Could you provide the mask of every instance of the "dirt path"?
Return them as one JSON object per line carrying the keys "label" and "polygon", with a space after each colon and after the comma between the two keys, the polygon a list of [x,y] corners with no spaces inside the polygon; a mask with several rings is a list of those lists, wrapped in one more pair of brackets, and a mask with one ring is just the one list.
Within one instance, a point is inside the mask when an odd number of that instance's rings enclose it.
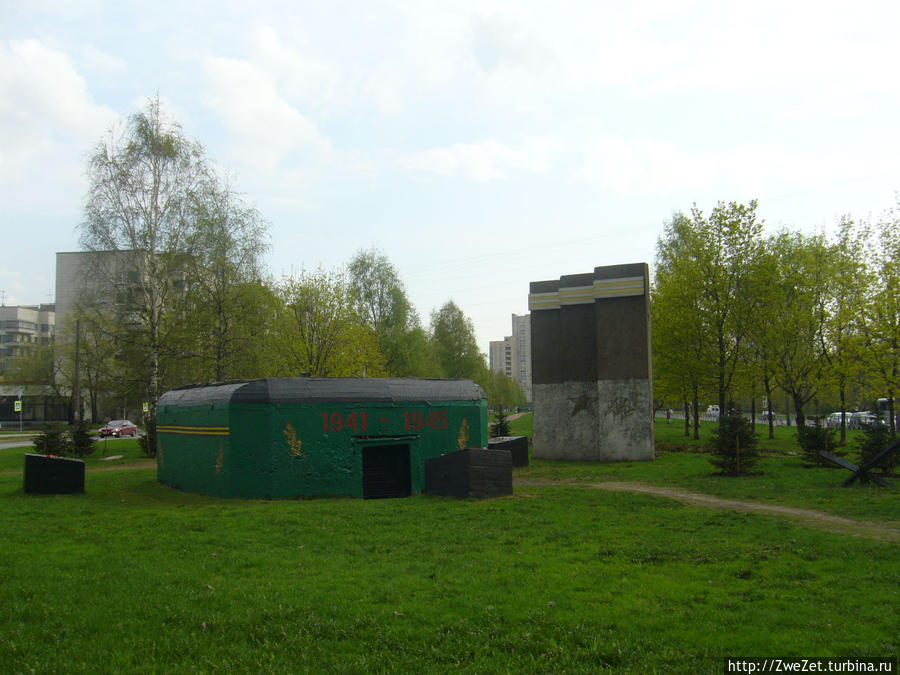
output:
{"label": "dirt path", "polygon": [[553,486],[580,486],[612,491],[644,493],[674,499],[695,506],[785,516],[792,518],[812,527],[836,533],[849,534],[891,542],[900,543],[900,529],[883,523],[856,520],[809,509],[726,499],[676,488],[656,486],[635,482],[620,482],[616,481],[597,483],[591,483],[559,481],[515,481],[515,485],[552,487]]}
{"label": "dirt path", "polygon": [[[85,468],[86,473],[102,472],[122,470],[149,468],[158,466],[156,460],[145,460],[143,461],[116,465],[104,466],[93,466]],[[7,470],[5,471],[0,471],[0,476],[15,475],[19,475],[23,474],[23,470]]]}
{"label": "dirt path", "polygon": [[132,469],[153,468],[157,467],[157,461],[155,460],[147,460],[119,465],[101,466],[86,468],[87,473]]}
{"label": "dirt path", "polygon": [[[900,544],[900,529],[883,523],[856,520],[809,509],[728,499],[692,492],[679,488],[655,486],[637,482],[612,481],[597,483],[588,483],[573,481],[539,481],[515,480],[514,484],[520,486],[553,487],[557,486],[582,487],[611,491],[644,493],[672,499],[695,506],[790,517],[812,527],[830,532],[855,535]],[[86,469],[88,473],[149,468],[157,466],[155,459],[120,465],[92,467]],[[0,475],[20,475],[23,471],[1,471]]]}

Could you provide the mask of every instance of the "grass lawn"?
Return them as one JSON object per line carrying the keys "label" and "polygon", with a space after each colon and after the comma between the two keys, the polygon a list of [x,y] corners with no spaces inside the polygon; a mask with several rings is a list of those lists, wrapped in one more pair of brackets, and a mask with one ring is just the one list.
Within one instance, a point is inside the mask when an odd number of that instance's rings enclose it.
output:
{"label": "grass lawn", "polygon": [[[666,425],[657,421],[656,432],[657,442],[665,447],[680,444],[697,451],[659,451],[653,462],[630,462],[612,463],[533,460],[528,468],[517,470],[516,477],[521,480],[561,480],[587,483],[614,480],[638,481],[653,485],[676,487],[726,498],[814,509],[851,518],[885,521],[900,526],[900,490],[856,483],[846,489],[840,485],[851,474],[844,469],[825,467],[807,467],[798,454],[795,429],[777,428],[775,441],[765,438],[768,430],[761,427],[759,447],[764,450],[756,468],[757,475],[735,478],[714,475],[718,470],[709,463],[709,455],[701,452],[703,444],[708,444],[714,423],[704,423],[700,442],[684,439],[682,425]],[[513,434],[530,435],[532,419],[530,415],[513,421]],[[900,477],[891,480],[896,485],[900,484]]]}
{"label": "grass lawn", "polygon": [[[666,424],[663,418],[656,418],[654,428],[655,436],[657,443],[682,445],[689,447],[701,447],[710,444],[712,435],[717,426],[717,422],[705,421],[700,422],[700,439],[696,440],[685,436],[683,420],[672,420],[670,424]],[[758,437],[758,448],[777,451],[798,452],[797,435],[797,427],[777,426],[773,428],[773,438],[769,439],[769,426],[764,424],[757,424],[755,429]],[[854,445],[863,434],[863,431],[847,429],[847,445],[840,450],[854,455]],[[840,436],[836,429],[835,436]]]}
{"label": "grass lawn", "polygon": [[[146,460],[139,447],[137,439],[129,438],[125,439],[108,439],[98,440],[93,453],[84,458],[87,469],[103,466],[109,466],[127,464]],[[20,447],[4,448],[0,450],[0,472],[17,471],[23,471],[24,463],[24,454],[35,452],[34,447],[30,439],[25,439]],[[120,455],[122,458],[109,460],[107,458]]]}
{"label": "grass lawn", "polygon": [[84,496],[29,497],[22,493],[21,476],[0,476],[0,570],[0,661],[8,672],[299,672],[442,672],[636,672],[722,673],[724,656],[896,656],[900,645],[900,567],[896,545],[807,529],[784,519],[696,508],[654,497],[570,487],[518,487],[513,497],[478,502],[422,496],[390,500],[325,499],[278,502],[224,500],[178,492],[156,482],[153,468],[89,474]]}
{"label": "grass lawn", "polygon": [[[176,491],[157,483],[152,467],[88,473],[85,494],[53,497],[22,494],[22,447],[0,451],[0,652],[3,670],[11,672],[371,672],[631,672],[722,673],[724,656],[897,656],[900,649],[900,556],[897,544],[810,529],[787,518],[693,507],[656,496],[588,489],[590,482],[624,480],[676,487],[732,498],[807,507],[851,517],[900,524],[900,491],[839,486],[847,471],[804,467],[786,437],[760,461],[760,475],[737,479],[714,476],[707,454],[664,450],[654,461],[608,464],[535,461],[516,472],[516,494],[508,498],[471,502],[424,496],[389,500],[324,499],[276,502],[220,499]],[[136,440],[109,441],[105,455],[124,454],[116,463],[133,464],[142,459]],[[514,434],[531,434],[531,415],[512,422]],[[87,460],[89,468],[104,466],[102,446]],[[523,481],[567,481],[551,487],[522,485]]]}

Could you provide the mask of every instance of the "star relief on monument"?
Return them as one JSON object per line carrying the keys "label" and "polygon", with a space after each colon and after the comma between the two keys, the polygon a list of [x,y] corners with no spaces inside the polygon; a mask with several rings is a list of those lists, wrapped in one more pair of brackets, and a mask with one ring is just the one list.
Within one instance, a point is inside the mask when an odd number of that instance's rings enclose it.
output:
{"label": "star relief on monument", "polygon": [[594,408],[594,404],[593,403],[586,393],[582,393],[577,396],[569,397],[570,402],[572,402],[574,407],[569,417],[575,417],[580,411],[586,411],[589,413],[593,412]]}

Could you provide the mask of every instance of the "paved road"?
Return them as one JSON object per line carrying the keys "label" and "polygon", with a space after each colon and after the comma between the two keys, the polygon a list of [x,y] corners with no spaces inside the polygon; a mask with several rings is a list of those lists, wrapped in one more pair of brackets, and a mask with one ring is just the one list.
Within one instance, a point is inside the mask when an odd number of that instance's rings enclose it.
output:
{"label": "paved road", "polygon": [[14,437],[10,438],[5,436],[0,436],[0,449],[3,449],[22,446],[26,446],[30,447],[32,444],[32,436]]}

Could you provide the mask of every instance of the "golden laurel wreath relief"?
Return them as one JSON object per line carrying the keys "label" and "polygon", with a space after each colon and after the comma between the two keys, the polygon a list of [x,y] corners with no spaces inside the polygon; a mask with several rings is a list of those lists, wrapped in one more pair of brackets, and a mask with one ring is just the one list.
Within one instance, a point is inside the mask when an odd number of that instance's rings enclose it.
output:
{"label": "golden laurel wreath relief", "polygon": [[294,428],[290,422],[286,422],[285,428],[283,431],[290,449],[290,454],[294,457],[303,457],[302,446],[302,440],[298,438]]}
{"label": "golden laurel wreath relief", "polygon": [[467,447],[469,443],[469,424],[466,418],[463,419],[458,435],[457,440],[458,448],[461,450]]}

